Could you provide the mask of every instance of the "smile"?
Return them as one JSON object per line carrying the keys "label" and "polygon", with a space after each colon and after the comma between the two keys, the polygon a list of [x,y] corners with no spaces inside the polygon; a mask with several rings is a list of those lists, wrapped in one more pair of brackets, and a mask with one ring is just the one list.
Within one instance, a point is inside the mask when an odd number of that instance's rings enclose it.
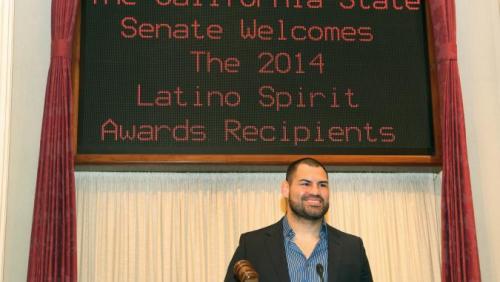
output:
{"label": "smile", "polygon": [[323,202],[321,199],[309,199],[305,200],[305,202],[306,203],[313,206],[321,206]]}

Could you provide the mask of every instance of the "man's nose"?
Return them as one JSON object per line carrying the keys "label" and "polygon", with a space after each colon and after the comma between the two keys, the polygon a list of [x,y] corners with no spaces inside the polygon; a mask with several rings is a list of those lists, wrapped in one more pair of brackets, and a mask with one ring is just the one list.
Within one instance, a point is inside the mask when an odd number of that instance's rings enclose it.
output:
{"label": "man's nose", "polygon": [[309,193],[315,195],[319,195],[319,185],[316,183],[312,183],[310,187],[311,187]]}

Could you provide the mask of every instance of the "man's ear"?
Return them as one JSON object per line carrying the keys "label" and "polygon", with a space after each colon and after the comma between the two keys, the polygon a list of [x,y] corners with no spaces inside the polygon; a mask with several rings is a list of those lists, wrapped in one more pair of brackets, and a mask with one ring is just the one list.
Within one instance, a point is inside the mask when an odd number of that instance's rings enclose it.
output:
{"label": "man's ear", "polygon": [[288,199],[289,197],[289,187],[290,189],[289,183],[285,180],[284,180],[281,185],[281,193],[284,198]]}

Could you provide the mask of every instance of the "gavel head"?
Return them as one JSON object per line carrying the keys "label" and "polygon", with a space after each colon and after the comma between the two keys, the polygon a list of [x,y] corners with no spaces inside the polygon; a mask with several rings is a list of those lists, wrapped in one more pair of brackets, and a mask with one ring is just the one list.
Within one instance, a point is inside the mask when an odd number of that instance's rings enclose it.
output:
{"label": "gavel head", "polygon": [[250,262],[246,260],[241,260],[237,262],[236,262],[233,269],[234,273],[240,282],[258,282],[258,274]]}

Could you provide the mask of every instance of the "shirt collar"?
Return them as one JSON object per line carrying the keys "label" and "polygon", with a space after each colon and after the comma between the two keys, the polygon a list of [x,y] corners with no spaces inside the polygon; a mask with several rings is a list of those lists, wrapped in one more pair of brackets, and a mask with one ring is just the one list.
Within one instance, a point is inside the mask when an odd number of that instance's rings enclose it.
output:
{"label": "shirt collar", "polygon": [[[291,241],[295,237],[295,233],[291,227],[289,223],[286,214],[283,218],[283,235],[285,239],[285,241]],[[326,240],[327,236],[327,225],[323,217],[320,232],[320,239],[322,240]]]}

